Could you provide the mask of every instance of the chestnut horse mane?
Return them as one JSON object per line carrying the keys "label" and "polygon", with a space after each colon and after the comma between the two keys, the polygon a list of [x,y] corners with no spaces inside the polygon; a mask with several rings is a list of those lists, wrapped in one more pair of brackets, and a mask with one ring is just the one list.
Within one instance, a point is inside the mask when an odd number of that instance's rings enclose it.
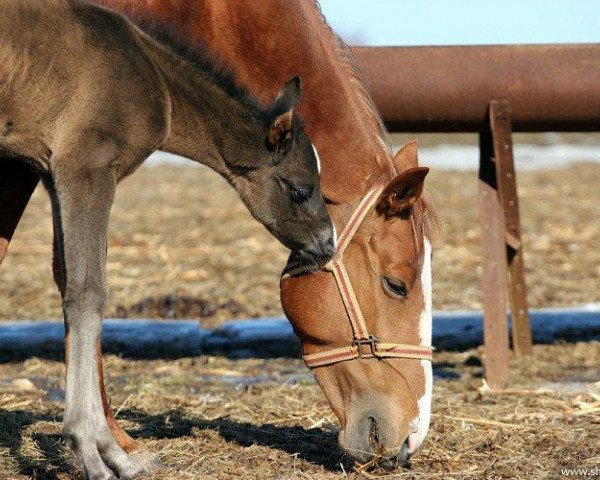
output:
{"label": "chestnut horse mane", "polygon": [[368,119],[370,126],[374,133],[375,147],[382,152],[383,155],[387,160],[393,173],[393,167],[390,156],[391,154],[389,135],[382,119],[365,87],[365,82],[363,76],[356,63],[350,46],[345,43],[340,36],[336,34],[327,21],[318,0],[314,0],[314,5],[321,18],[322,24],[326,32],[333,41],[334,46],[339,59],[348,77],[354,88],[356,95],[363,107]]}
{"label": "chestnut horse mane", "polygon": [[[314,5],[321,18],[322,25],[329,37],[333,39],[333,45],[336,50],[337,55],[353,86],[356,95],[363,107],[373,133],[372,137],[375,141],[374,147],[381,152],[388,163],[387,168],[392,178],[398,173],[392,161],[389,135],[382,118],[366,88],[363,76],[356,63],[351,49],[331,27],[324,15],[318,0],[314,0]],[[424,191],[418,201],[413,205],[410,217],[412,227],[415,238],[429,238],[434,247],[439,247],[443,240],[442,226],[437,212],[427,194]],[[419,243],[416,242],[419,258],[422,254]],[[376,182],[382,182],[386,179],[379,177]]]}
{"label": "chestnut horse mane", "polygon": [[[126,15],[142,33],[152,39],[192,67],[205,74],[228,95],[250,109],[259,120],[268,125],[270,119],[268,109],[259,103],[245,88],[237,83],[232,69],[228,68],[218,59],[208,53],[208,49],[204,48],[202,44],[193,45],[177,32],[174,26],[156,20],[133,2],[125,3],[119,5],[119,12]],[[94,3],[108,9],[114,8],[113,3],[108,0],[95,0]],[[298,125],[302,124],[298,116]]]}

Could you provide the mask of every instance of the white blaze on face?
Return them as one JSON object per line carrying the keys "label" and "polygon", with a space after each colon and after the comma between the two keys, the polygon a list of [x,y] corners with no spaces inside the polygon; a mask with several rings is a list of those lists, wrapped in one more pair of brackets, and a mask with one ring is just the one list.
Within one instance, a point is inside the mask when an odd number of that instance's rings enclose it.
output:
{"label": "white blaze on face", "polygon": [[[311,143],[313,150],[317,163],[318,172],[320,175],[321,171],[321,164],[320,157],[317,150],[315,145]],[[334,244],[337,248],[337,232],[335,224],[333,224],[333,228]]]}
{"label": "white blaze on face", "polygon": [[[426,346],[431,346],[432,340],[432,280],[431,257],[432,249],[431,244],[426,237],[424,240],[424,257],[421,275],[421,282],[423,294],[424,308],[420,317],[420,329],[421,345]],[[425,385],[425,393],[418,401],[419,416],[417,421],[418,427],[417,432],[409,435],[409,449],[412,453],[418,449],[426,437],[428,433],[430,423],[432,396],[433,379],[431,362],[426,360],[421,360],[421,365],[424,371]]]}
{"label": "white blaze on face", "polygon": [[320,175],[321,171],[321,164],[319,155],[316,148],[314,144],[311,143],[313,150],[317,163],[318,172]]}

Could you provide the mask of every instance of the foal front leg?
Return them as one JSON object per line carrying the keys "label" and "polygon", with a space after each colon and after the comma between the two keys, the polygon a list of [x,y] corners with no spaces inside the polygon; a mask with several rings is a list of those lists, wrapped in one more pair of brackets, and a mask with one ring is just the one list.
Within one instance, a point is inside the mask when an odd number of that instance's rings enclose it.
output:
{"label": "foal front leg", "polygon": [[81,168],[81,164],[74,169],[57,161],[53,176],[53,199],[57,228],[61,228],[56,236],[57,246],[60,250],[55,257],[61,262],[63,305],[67,335],[67,373],[65,407],[63,431],[66,443],[73,450],[84,470],[87,477],[93,479],[115,479],[112,469],[122,478],[129,478],[148,470],[148,465],[129,455],[123,450],[113,436],[105,415],[101,390],[102,385],[99,350],[102,317],[107,295],[105,267],[108,220],[116,183],[115,176],[110,168]]}

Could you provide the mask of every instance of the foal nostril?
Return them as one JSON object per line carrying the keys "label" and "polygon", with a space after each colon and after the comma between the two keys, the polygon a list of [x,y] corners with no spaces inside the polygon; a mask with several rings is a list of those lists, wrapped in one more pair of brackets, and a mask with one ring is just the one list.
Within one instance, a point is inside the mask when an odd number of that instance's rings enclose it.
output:
{"label": "foal nostril", "polygon": [[323,251],[326,256],[333,256],[335,253],[336,249],[334,240],[333,236],[330,236],[326,241],[323,246]]}

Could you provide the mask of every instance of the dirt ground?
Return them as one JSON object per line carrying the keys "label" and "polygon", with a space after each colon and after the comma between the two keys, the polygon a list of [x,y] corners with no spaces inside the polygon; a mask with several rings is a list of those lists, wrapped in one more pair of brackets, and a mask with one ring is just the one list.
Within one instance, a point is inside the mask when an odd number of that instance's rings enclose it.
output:
{"label": "dirt ground", "polygon": [[[500,393],[482,390],[481,352],[441,353],[437,356],[431,432],[421,452],[413,458],[410,469],[364,471],[351,464],[336,445],[337,424],[326,400],[310,374],[299,360],[230,360],[212,357],[163,361],[128,361],[113,356],[107,357],[108,389],[117,417],[134,437],[139,439],[166,464],[167,469],[147,479],[293,479],[382,478],[521,479],[576,478],[561,475],[561,468],[599,468],[600,460],[600,343],[536,346],[533,359],[514,363],[512,387]],[[64,388],[63,365],[59,362],[34,358],[0,367],[0,479],[81,479],[60,436]]]}
{"label": "dirt ground", "polygon": [[[107,387],[117,416],[129,432],[163,460],[168,468],[150,479],[224,479],[445,478],[459,479],[506,478],[563,478],[561,467],[600,469],[600,343],[536,346],[534,357],[514,364],[510,389],[491,393],[482,388],[482,350],[436,354],[432,428],[428,440],[407,471],[362,470],[351,464],[336,445],[337,422],[311,374],[299,360],[232,360],[210,357],[135,362],[113,356],[106,357]],[[108,270],[111,291],[109,313],[114,316],[149,316],[199,318],[205,326],[215,326],[225,319],[281,314],[277,285],[287,254],[245,210],[234,193],[216,174],[202,168],[158,167],[140,170],[120,186],[111,221]],[[581,164],[554,170],[518,173],[530,303],[534,307],[566,306],[600,301],[600,165]],[[26,361],[0,365],[0,479],[81,479],[60,436],[64,391],[64,366],[56,360],[32,358]],[[478,222],[476,173],[433,171],[428,179],[428,189],[440,212],[446,235],[445,247],[434,255],[434,308],[447,310],[481,308],[480,234]],[[37,190],[0,272],[0,320],[54,318],[61,316],[59,299],[52,281],[50,208],[45,192]]]}
{"label": "dirt ground", "polygon": [[[163,167],[141,169],[120,185],[112,215],[108,254],[108,278],[110,287],[109,316],[129,316],[202,318],[205,326],[213,326],[225,319],[281,314],[278,290],[279,275],[287,259],[287,252],[247,212],[232,189],[218,176],[205,168]],[[565,306],[600,301],[600,165],[582,164],[554,170],[518,172],[530,306],[535,307]],[[480,229],[478,222],[477,181],[475,172],[433,171],[428,178],[428,190],[438,208],[445,230],[445,246],[434,255],[434,309],[481,309]],[[0,320],[61,318],[60,300],[51,275],[51,229],[50,208],[46,193],[41,188],[35,193],[0,271]]]}

